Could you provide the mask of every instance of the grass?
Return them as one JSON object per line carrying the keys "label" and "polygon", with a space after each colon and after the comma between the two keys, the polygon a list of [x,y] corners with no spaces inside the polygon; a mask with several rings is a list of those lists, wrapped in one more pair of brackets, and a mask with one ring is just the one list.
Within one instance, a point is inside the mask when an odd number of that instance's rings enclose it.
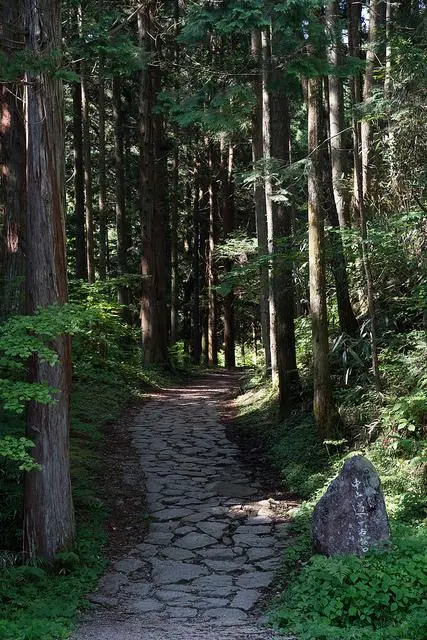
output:
{"label": "grass", "polygon": [[[427,635],[427,603],[425,599],[427,534],[425,528],[427,475],[426,428],[427,406],[427,388],[425,372],[425,340],[420,331],[391,337],[380,353],[384,385],[381,394],[373,390],[362,358],[354,353],[351,386],[343,382],[349,375],[338,353],[333,354],[337,401],[346,431],[338,442],[319,442],[309,405],[310,379],[310,343],[301,339],[298,356],[305,392],[300,405],[288,420],[276,420],[277,398],[268,383],[254,387],[249,380],[247,392],[238,399],[239,411],[237,426],[242,436],[261,443],[269,463],[275,470],[284,490],[300,497],[304,502],[294,515],[291,529],[292,543],[285,551],[278,581],[280,596],[271,603],[270,622],[279,632],[292,635],[300,640],[423,640]],[[361,559],[353,556],[329,558],[313,555],[311,543],[311,516],[314,505],[340,469],[345,459],[356,453],[364,455],[372,461],[380,475],[393,531],[392,550],[382,554],[371,553]],[[354,341],[343,345],[354,352],[357,346]],[[297,332],[304,334],[304,327],[299,327]]]}

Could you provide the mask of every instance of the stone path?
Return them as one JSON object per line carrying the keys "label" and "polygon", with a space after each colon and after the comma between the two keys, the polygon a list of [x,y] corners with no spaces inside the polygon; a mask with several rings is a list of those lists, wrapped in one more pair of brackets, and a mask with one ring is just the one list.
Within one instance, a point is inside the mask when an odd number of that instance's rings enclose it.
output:
{"label": "stone path", "polygon": [[138,451],[145,478],[148,508],[152,519],[148,535],[128,554],[115,563],[102,580],[98,591],[89,598],[95,605],[72,640],[215,640],[219,639],[248,640],[274,638],[272,632],[261,627],[253,608],[262,598],[280,562],[280,551],[286,542],[287,523],[276,514],[274,501],[268,499],[239,463],[237,447],[225,437],[224,425],[219,422],[217,403],[225,398],[236,381],[236,374],[214,372],[187,387],[175,389],[153,396],[136,418],[132,427],[133,443]]}

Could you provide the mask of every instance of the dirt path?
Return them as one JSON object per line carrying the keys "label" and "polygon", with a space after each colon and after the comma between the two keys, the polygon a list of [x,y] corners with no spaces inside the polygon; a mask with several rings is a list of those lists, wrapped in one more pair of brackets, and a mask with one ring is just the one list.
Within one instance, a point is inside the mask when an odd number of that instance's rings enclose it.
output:
{"label": "dirt path", "polygon": [[[130,551],[113,564],[101,582],[98,591],[88,598],[95,604],[73,636],[72,640],[238,640],[273,639],[273,634],[260,626],[256,608],[271,583],[280,561],[280,549],[285,545],[287,523],[276,514],[275,505],[241,465],[236,445],[226,439],[224,426],[219,420],[218,403],[225,400],[239,379],[236,373],[212,372],[187,386],[154,395],[136,416],[131,426],[132,442],[140,456],[151,522],[148,534]],[[134,488],[143,494],[144,486]]]}

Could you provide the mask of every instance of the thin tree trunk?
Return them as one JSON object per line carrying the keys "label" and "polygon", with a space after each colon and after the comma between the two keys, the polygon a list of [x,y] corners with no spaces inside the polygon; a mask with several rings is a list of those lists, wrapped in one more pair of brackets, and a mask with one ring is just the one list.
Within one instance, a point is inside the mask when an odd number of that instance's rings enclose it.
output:
{"label": "thin tree trunk", "polygon": [[81,84],[82,108],[83,150],[84,176],[85,190],[85,217],[86,239],[86,258],[88,274],[88,282],[92,284],[95,280],[94,249],[94,233],[93,210],[92,179],[91,152],[90,127],[89,99],[88,94],[88,83],[87,78],[83,74]]}
{"label": "thin tree trunk", "polygon": [[[252,131],[252,152],[254,165],[263,159],[262,104],[262,83],[261,36],[259,31],[253,31],[252,36],[252,55],[258,66],[254,81],[255,105],[253,114]],[[268,268],[265,261],[260,267],[260,312],[261,334],[265,357],[265,363],[267,371],[271,368],[270,345],[270,329],[268,295]],[[265,195],[263,182],[257,179],[254,185],[254,200],[258,255],[261,259],[267,255],[267,231]]]}
{"label": "thin tree trunk", "polygon": [[208,364],[216,366],[218,363],[218,351],[217,328],[218,321],[217,298],[216,288],[217,282],[217,277],[215,259],[214,255],[216,243],[217,229],[217,201],[216,178],[213,173],[216,169],[216,155],[212,141],[208,142],[209,189],[209,219],[206,268],[208,291],[208,330],[207,334],[208,342]]}
{"label": "thin tree trunk", "polygon": [[[361,230],[360,249],[366,282],[366,294],[370,324],[370,334],[372,369],[375,387],[378,391],[381,386],[379,367],[376,321],[374,290],[368,247],[368,239],[363,188],[363,172],[362,157],[360,152],[361,146],[361,131],[360,124],[353,114],[353,136],[354,182],[354,209],[357,223]],[[354,0],[349,0],[348,6],[349,20],[349,53],[355,57],[360,57],[360,25],[361,13],[360,4]],[[362,90],[360,77],[356,76],[351,84],[351,97],[353,106],[362,100]]]}
{"label": "thin tree trunk", "polygon": [[106,154],[105,113],[105,80],[103,75],[104,71],[104,63],[101,57],[100,64],[98,104],[99,123],[98,140],[99,155],[98,164],[99,196],[98,195],[99,218],[99,234],[98,238],[99,262],[99,276],[101,280],[105,280],[107,273],[107,211],[106,164],[105,160]]}
{"label": "thin tree trunk", "polygon": [[84,175],[83,152],[82,98],[82,89],[81,82],[76,82],[73,87],[73,134],[74,156],[74,220],[75,242],[75,274],[76,278],[87,280],[88,275],[87,266],[86,241],[85,234],[85,196]]}
{"label": "thin tree trunk", "polygon": [[[294,286],[293,261],[291,257],[293,247],[292,230],[292,207],[282,202],[273,202],[273,208],[274,226],[277,237],[280,237],[283,249],[277,250],[277,260],[274,266],[274,291],[276,312],[277,356],[279,391],[279,406],[281,415],[285,416],[290,412],[295,394],[299,387],[299,378],[296,360],[296,350],[294,316],[295,299]],[[281,72],[276,70],[273,73],[273,90],[271,98],[271,106],[272,156],[283,165],[289,165],[290,121],[288,100],[282,84]]]}
{"label": "thin tree trunk", "polygon": [[[223,230],[225,238],[234,230],[234,194],[233,171],[233,146],[228,143],[228,152],[226,155],[224,147],[222,150],[222,208]],[[224,298],[223,304],[224,310],[224,346],[225,366],[230,369],[235,367],[235,337],[234,314],[234,292],[230,291]],[[225,273],[231,272],[232,267],[231,260],[225,259],[224,268]]]}
{"label": "thin tree trunk", "polygon": [[172,191],[171,214],[171,290],[170,321],[171,325],[170,332],[170,341],[173,345],[178,339],[178,247],[178,212],[179,190],[179,154],[178,143],[176,142],[174,150],[173,165],[173,180]]}
{"label": "thin tree trunk", "polygon": [[274,269],[273,265],[274,253],[274,226],[273,215],[271,169],[270,165],[271,155],[271,112],[269,86],[271,71],[271,42],[269,29],[263,29],[261,33],[262,77],[262,108],[263,156],[265,164],[264,185],[266,211],[267,231],[267,252],[270,259],[268,270],[268,286],[269,320],[270,356],[271,366],[271,375],[273,384],[278,385],[277,345],[276,328],[276,308],[274,294]]}
{"label": "thin tree trunk", "polygon": [[322,188],[323,174],[321,145],[323,141],[321,137],[323,128],[322,123],[322,80],[318,77],[313,77],[308,80],[308,150],[310,158],[310,165],[308,177],[308,213],[310,305],[312,325],[313,365],[313,410],[319,436],[322,440],[333,434],[337,420],[337,412],[333,398],[329,364],[328,328],[326,290],[324,223],[324,214],[322,210]]}
{"label": "thin tree trunk", "polygon": [[[114,129],[115,148],[116,198],[116,221],[117,243],[117,271],[120,279],[127,273],[127,251],[128,247],[127,242],[127,227],[125,193],[124,156],[124,119],[122,109],[122,80],[118,77],[113,77],[113,107]],[[119,282],[118,287],[118,301],[122,308],[122,316],[125,321],[130,321],[128,306],[129,302],[129,294],[128,289],[123,282]]]}
{"label": "thin tree trunk", "polygon": [[349,226],[349,211],[344,182],[347,170],[344,127],[344,95],[342,78],[338,75],[340,64],[340,49],[342,45],[342,37],[338,4],[337,0],[331,0],[326,6],[326,18],[331,40],[328,52],[328,59],[331,66],[338,73],[329,75],[328,80],[330,146],[333,192],[340,228],[343,229]]}
{"label": "thin tree trunk", "polygon": [[199,214],[200,204],[199,195],[200,187],[199,176],[200,164],[197,160],[194,172],[194,195],[192,209],[193,231],[192,273],[193,275],[193,293],[191,309],[192,313],[191,329],[191,359],[194,364],[200,364],[202,352],[201,318],[200,309],[200,249],[201,245],[200,234],[200,212]]}
{"label": "thin tree trunk", "polygon": [[[376,64],[380,61],[376,50],[378,34],[378,30],[380,26],[380,2],[377,0],[370,0],[369,5],[369,25],[368,40],[366,52],[366,61],[363,90],[363,101],[369,102],[374,84],[374,72]],[[371,191],[372,176],[374,168],[372,161],[372,147],[373,143],[372,134],[372,126],[370,120],[365,117],[361,122],[361,140],[363,195],[365,203],[370,195]]]}
{"label": "thin tree trunk", "polygon": [[[26,285],[28,313],[33,313],[37,308],[67,301],[65,242],[64,189],[63,103],[61,82],[47,72],[27,71],[25,96],[27,198]],[[30,374],[32,382],[45,383],[56,389],[54,404],[46,405],[33,402],[29,403],[27,413],[27,434],[34,442],[33,457],[41,466],[41,470],[26,473],[24,495],[24,552],[30,557],[40,556],[51,561],[56,552],[70,545],[74,536],[74,520],[71,490],[69,454],[69,390],[71,378],[70,338],[64,334],[53,341],[52,348],[58,353],[58,362],[52,366],[35,357],[31,361]],[[38,59],[52,51],[58,51],[61,46],[61,3],[53,0],[25,0],[25,29],[27,50],[32,59]]]}

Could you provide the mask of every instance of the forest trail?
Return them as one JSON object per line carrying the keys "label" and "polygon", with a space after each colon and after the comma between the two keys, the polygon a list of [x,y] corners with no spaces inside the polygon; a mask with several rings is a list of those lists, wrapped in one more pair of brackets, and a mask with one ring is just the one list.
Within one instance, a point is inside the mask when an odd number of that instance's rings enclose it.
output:
{"label": "forest trail", "polygon": [[[114,562],[101,581],[98,591],[89,597],[94,606],[82,621],[71,640],[242,640],[271,639],[275,635],[261,626],[256,607],[270,585],[280,562],[280,551],[287,542],[287,522],[277,513],[275,502],[263,494],[259,484],[251,479],[249,470],[244,469],[240,461],[238,448],[226,438],[224,424],[220,423],[219,407],[238,383],[238,373],[213,371],[185,386],[154,394],[136,416],[131,424],[132,442],[138,453],[145,479],[147,507],[151,522],[148,533],[133,549]],[[143,485],[134,488],[143,493]]]}

